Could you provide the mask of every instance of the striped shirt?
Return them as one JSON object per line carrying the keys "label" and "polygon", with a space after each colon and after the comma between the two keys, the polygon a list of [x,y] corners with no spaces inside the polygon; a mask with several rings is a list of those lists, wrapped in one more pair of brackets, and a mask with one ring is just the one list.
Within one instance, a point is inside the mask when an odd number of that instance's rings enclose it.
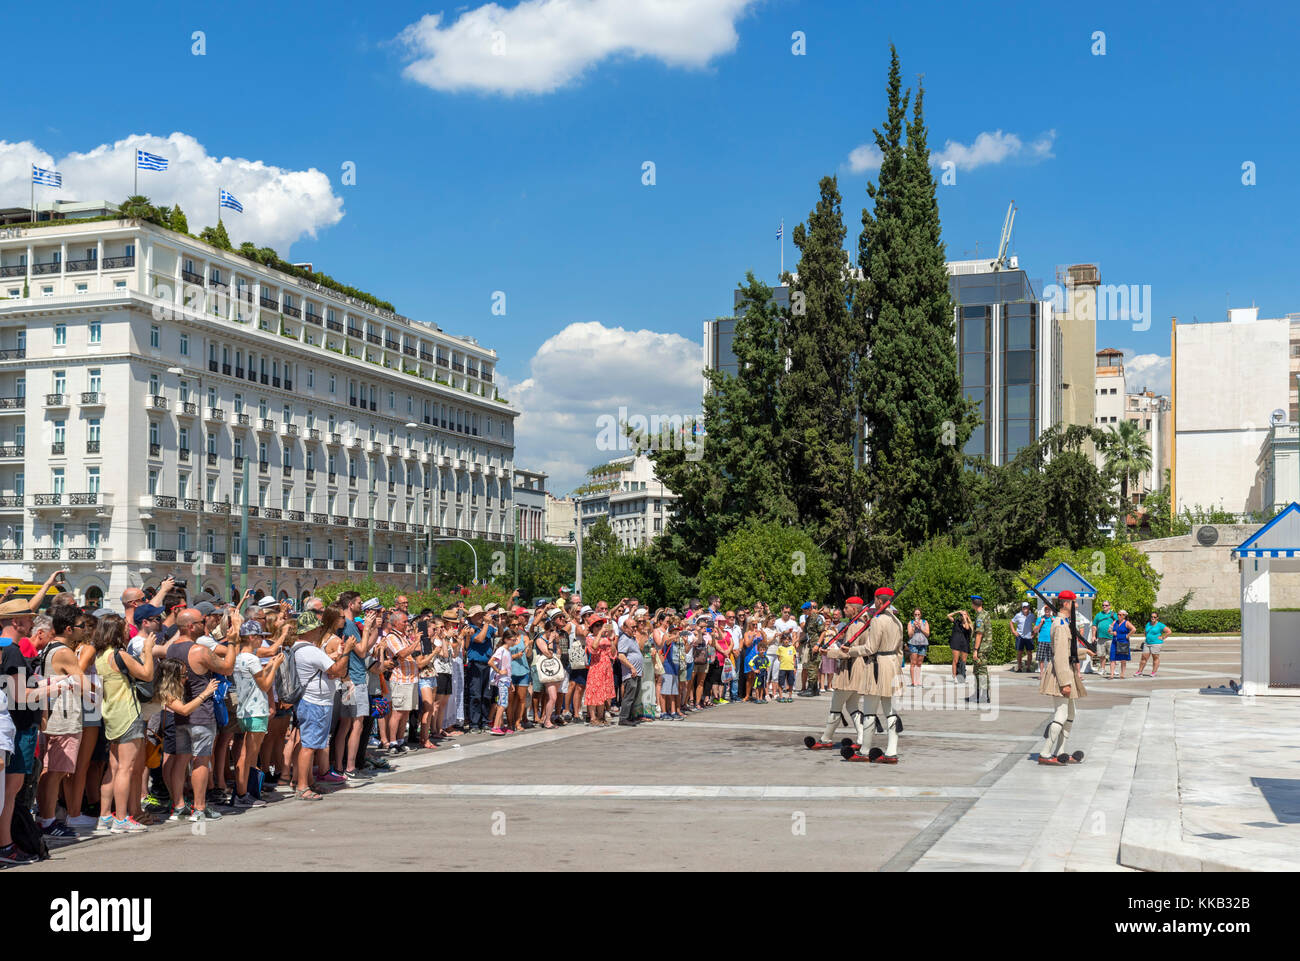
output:
{"label": "striped shirt", "polygon": [[395,656],[410,644],[404,636],[398,633],[390,631],[385,636],[386,649],[394,656],[394,668],[389,681],[393,684],[407,684],[416,682],[418,675],[415,658],[411,654],[399,659]]}

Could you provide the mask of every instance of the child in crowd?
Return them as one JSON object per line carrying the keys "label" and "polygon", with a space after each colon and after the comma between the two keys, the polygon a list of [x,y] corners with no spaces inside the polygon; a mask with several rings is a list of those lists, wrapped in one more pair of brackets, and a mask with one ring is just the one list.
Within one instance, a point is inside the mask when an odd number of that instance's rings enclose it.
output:
{"label": "child in crowd", "polygon": [[507,733],[505,727],[505,712],[509,703],[511,683],[511,655],[510,648],[513,638],[508,630],[495,635],[496,648],[489,659],[492,689],[496,694],[490,732],[491,736],[503,736]]}
{"label": "child in crowd", "polygon": [[778,677],[778,701],[793,702],[793,688],[795,672],[795,662],[796,652],[790,630],[782,632],[779,636],[779,641],[776,652],[779,670]]}
{"label": "child in crowd", "polygon": [[765,693],[769,680],[769,674],[771,663],[764,648],[761,644],[755,646],[755,653],[751,662],[751,667],[754,679],[753,690],[753,700],[759,703],[766,703]]}
{"label": "child in crowd", "polygon": [[267,803],[260,799],[260,771],[254,786],[256,790],[250,790],[249,777],[267,731],[271,714],[270,697],[277,670],[285,655],[279,650],[264,663],[256,654],[263,642],[264,630],[256,620],[249,620],[240,626],[238,638],[239,651],[234,664],[234,677],[237,699],[236,714],[240,730],[243,734],[235,775],[235,793],[232,799],[234,807],[262,807]]}

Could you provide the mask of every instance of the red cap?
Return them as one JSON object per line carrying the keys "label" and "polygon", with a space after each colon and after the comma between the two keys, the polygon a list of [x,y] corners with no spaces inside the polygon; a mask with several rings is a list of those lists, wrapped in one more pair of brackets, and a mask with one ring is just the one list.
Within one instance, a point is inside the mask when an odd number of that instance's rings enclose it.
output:
{"label": "red cap", "polygon": [[875,598],[880,598],[885,597],[890,598],[894,598],[894,592],[892,588],[886,587],[880,587],[875,593]]}
{"label": "red cap", "polygon": [[850,604],[863,605],[864,603],[863,599],[855,595],[846,599],[845,603]]}
{"label": "red cap", "polygon": [[1072,591],[1068,590],[1064,590],[1057,596],[1062,600],[1076,600],[1076,594]]}

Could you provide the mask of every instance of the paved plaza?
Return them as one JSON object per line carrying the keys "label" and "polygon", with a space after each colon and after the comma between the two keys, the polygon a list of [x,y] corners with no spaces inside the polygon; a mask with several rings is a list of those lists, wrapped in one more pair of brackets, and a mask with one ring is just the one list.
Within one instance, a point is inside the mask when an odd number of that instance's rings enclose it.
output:
{"label": "paved plaza", "polygon": [[[499,738],[472,737],[392,761],[394,771],[311,804],[285,798],[209,825],[166,824],[138,837],[90,837],[54,850],[52,859],[23,871],[224,870],[261,864],[270,869],[696,869],[739,868],[871,870],[1123,870],[1121,846],[1137,867],[1206,870],[1232,867],[1233,857],[1274,857],[1300,849],[1300,803],[1293,717],[1300,704],[1290,699],[1255,699],[1197,693],[1238,676],[1239,640],[1172,638],[1158,678],[1090,679],[1069,746],[1088,753],[1084,765],[1044,769],[1030,761],[1049,714],[1034,677],[994,670],[994,703],[974,707],[941,667],[927,667],[923,688],[908,690],[900,710],[905,725],[897,767],[845,762],[834,752],[808,752],[801,740],[823,724],[830,698],[714,708],[683,721],[598,729],[578,725]],[[1213,739],[1227,724],[1232,732],[1226,757]]]}

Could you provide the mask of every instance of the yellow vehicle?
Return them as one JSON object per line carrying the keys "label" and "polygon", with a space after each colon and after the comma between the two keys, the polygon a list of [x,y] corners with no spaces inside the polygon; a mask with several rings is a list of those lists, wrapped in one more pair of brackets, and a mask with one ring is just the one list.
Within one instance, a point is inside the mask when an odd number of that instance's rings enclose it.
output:
{"label": "yellow vehicle", "polygon": [[[40,592],[43,584],[30,582],[9,578],[0,578],[0,598],[11,600],[16,599],[31,599]],[[54,596],[61,592],[53,585],[42,602],[42,609],[48,606]]]}

